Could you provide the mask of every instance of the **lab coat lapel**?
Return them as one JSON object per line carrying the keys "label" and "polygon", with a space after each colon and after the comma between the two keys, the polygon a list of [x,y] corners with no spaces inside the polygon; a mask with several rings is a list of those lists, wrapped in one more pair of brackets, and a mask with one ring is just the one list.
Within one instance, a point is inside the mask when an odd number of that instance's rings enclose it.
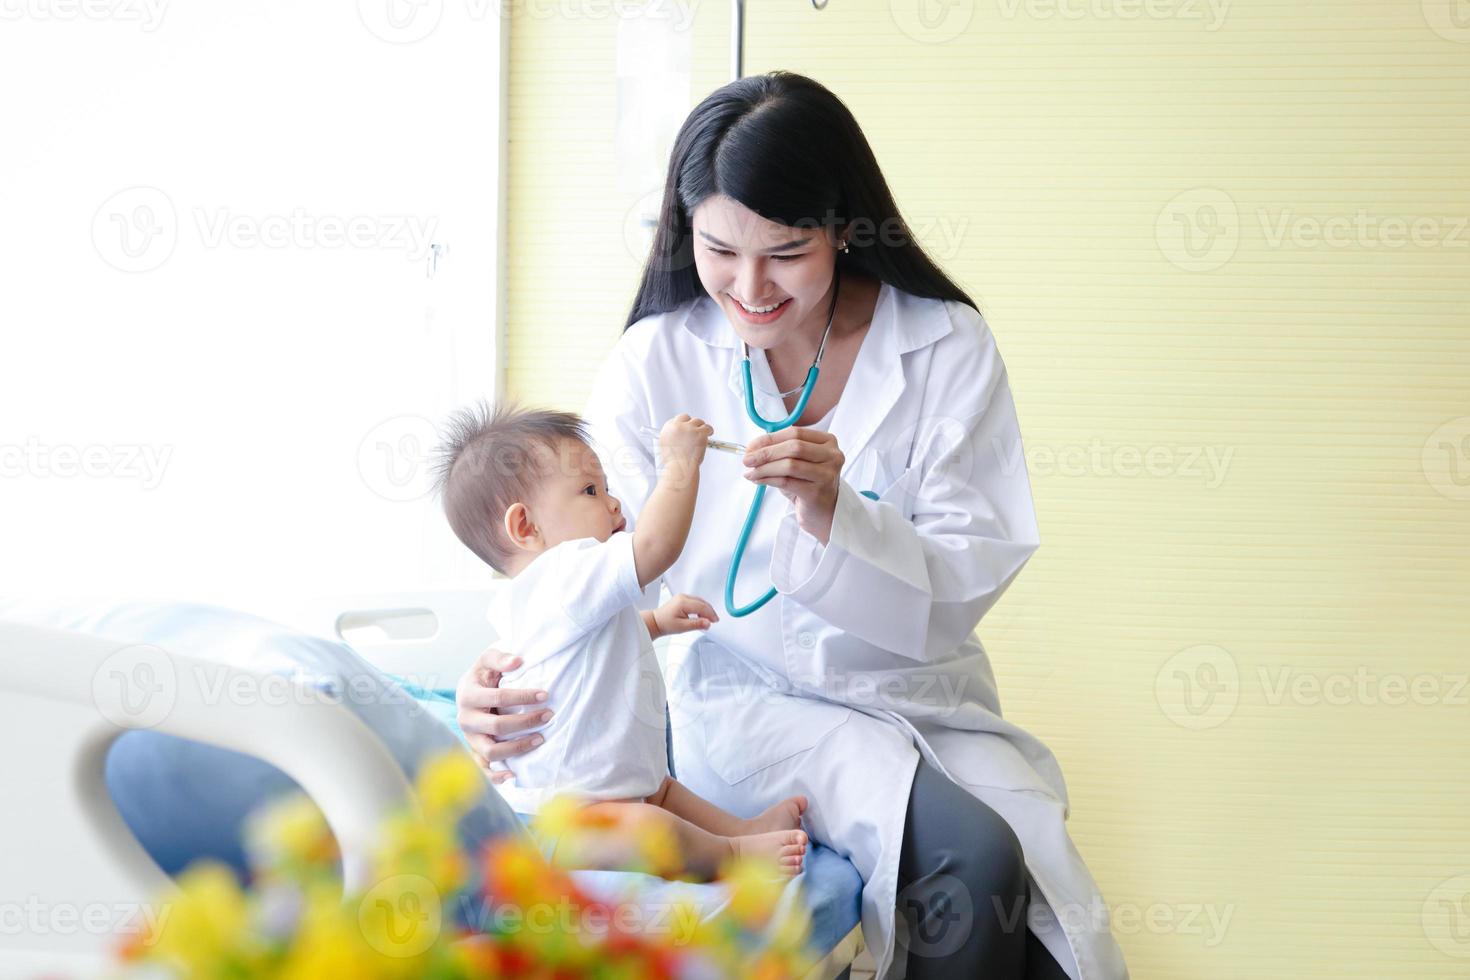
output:
{"label": "lab coat lapel", "polygon": [[[869,327],[837,405],[828,431],[836,436],[839,448],[845,457],[843,478],[863,478],[870,475],[855,471],[860,461],[870,455],[866,451],[876,431],[898,401],[905,385],[892,287],[884,283]],[[867,488],[864,482],[858,489]]]}

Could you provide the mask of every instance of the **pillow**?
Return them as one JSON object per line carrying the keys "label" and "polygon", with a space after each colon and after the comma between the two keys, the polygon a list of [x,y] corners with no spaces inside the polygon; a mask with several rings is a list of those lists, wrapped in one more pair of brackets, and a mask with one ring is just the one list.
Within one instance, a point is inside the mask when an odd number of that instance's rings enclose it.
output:
{"label": "pillow", "polygon": [[[87,633],[126,644],[150,644],[183,656],[302,680],[335,697],[377,735],[411,781],[425,759],[461,744],[457,735],[345,644],[297,632],[249,614],[201,604],[145,601],[47,602],[0,599],[0,619]],[[268,800],[298,790],[294,782],[279,770],[250,756],[149,730],[125,731],[113,744],[104,767],[107,787],[124,820],[160,868],[173,875],[195,859],[209,857],[230,865],[243,877],[247,871],[241,831],[245,817]],[[508,832],[525,833],[519,821],[487,781],[487,793],[459,824],[462,844],[476,850],[486,840]]]}

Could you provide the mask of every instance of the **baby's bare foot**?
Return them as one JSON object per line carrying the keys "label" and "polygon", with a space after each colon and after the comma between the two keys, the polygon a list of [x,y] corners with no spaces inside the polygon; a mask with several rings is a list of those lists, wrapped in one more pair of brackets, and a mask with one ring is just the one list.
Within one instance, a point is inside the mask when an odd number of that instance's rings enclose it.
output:
{"label": "baby's bare foot", "polygon": [[774,805],[756,817],[744,821],[746,834],[758,834],[781,830],[790,830],[799,829],[801,825],[801,818],[807,807],[807,798],[803,796],[793,796]]}
{"label": "baby's bare foot", "polygon": [[808,844],[807,834],[799,829],[778,831],[729,838],[736,857],[743,858],[753,857],[771,864],[780,875],[791,877],[801,873]]}

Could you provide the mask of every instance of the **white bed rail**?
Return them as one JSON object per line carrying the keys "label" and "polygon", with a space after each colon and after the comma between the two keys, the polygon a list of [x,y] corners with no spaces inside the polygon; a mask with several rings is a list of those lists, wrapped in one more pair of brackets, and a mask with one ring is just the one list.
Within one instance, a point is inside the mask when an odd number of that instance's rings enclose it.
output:
{"label": "white bed rail", "polygon": [[5,747],[5,776],[0,791],[0,977],[29,976],[49,970],[82,976],[165,901],[172,882],[148,857],[115,808],[104,784],[104,762],[110,743],[127,729],[145,728],[256,756],[293,778],[320,806],[341,847],[346,886],[362,888],[369,870],[367,854],[383,816],[411,799],[411,789],[389,751],[347,708],[310,697],[279,699],[222,696],[220,692],[267,689],[265,676],[173,654],[153,646],[122,644],[85,634],[0,622],[0,744]]}

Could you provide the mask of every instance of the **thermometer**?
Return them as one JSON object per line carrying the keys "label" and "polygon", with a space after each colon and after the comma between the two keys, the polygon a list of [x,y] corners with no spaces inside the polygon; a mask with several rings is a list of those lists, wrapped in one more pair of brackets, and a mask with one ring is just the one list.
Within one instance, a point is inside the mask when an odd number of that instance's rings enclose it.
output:
{"label": "thermometer", "polygon": [[[743,456],[746,451],[745,445],[710,438],[707,442],[708,448]],[[661,431],[649,426],[642,426],[639,431],[643,435],[653,440],[655,446]]]}

